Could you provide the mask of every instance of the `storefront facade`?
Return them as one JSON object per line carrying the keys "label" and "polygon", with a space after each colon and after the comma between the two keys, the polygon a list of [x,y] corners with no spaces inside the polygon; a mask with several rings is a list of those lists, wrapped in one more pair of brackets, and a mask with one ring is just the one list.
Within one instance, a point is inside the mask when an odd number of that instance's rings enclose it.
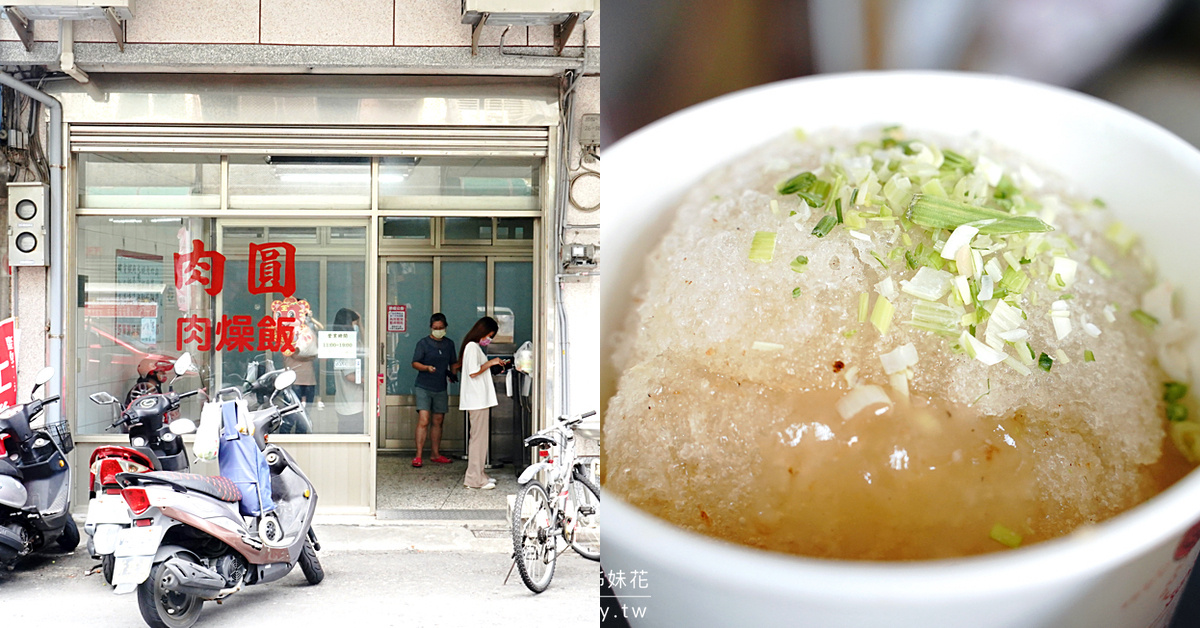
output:
{"label": "storefront facade", "polygon": [[[253,363],[296,368],[314,398],[307,406],[310,426],[271,438],[285,444],[316,483],[324,513],[369,514],[376,510],[376,453],[409,449],[415,420],[410,361],[415,341],[428,334],[429,314],[444,311],[455,343],[485,313],[501,322],[498,343],[510,351],[528,340],[536,357],[529,401],[534,429],[559,412],[552,367],[556,354],[558,252],[555,245],[561,162],[561,84],[557,77],[236,76],[192,74],[107,75],[102,100],[70,81],[46,89],[63,103],[66,200],[67,293],[65,410],[78,446],[70,463],[78,470],[73,504],[87,504],[86,467],[91,450],[127,438],[107,430],[112,410],[90,403],[87,395],[103,390],[121,399],[145,368],[160,368],[185,350],[193,355],[202,376],[179,379],[176,390],[240,385]],[[315,348],[296,347],[301,330],[283,332],[278,315],[291,299],[305,301]],[[442,446],[451,452],[465,449],[462,415],[449,412]],[[183,405],[184,416],[199,416],[199,399]]]}

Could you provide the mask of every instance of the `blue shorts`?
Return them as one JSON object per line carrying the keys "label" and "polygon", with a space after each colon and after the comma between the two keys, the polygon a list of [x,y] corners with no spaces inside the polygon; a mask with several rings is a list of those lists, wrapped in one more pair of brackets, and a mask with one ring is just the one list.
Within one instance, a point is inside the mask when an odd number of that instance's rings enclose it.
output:
{"label": "blue shorts", "polygon": [[445,414],[448,410],[448,391],[444,390],[439,392],[431,391],[415,386],[414,390],[416,398],[416,409],[419,411],[429,411],[435,414]]}

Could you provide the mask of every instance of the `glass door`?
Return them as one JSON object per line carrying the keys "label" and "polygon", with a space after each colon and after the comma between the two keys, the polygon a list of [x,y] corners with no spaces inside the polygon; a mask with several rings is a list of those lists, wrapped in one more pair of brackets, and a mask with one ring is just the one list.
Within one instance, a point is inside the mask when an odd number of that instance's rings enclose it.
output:
{"label": "glass door", "polygon": [[384,258],[380,275],[384,284],[380,292],[383,310],[380,314],[383,369],[385,376],[385,393],[378,431],[378,448],[382,450],[395,450],[413,447],[412,439],[416,425],[415,399],[413,389],[416,373],[411,366],[411,358],[418,341],[428,334],[428,321],[434,307],[434,259],[427,258]]}

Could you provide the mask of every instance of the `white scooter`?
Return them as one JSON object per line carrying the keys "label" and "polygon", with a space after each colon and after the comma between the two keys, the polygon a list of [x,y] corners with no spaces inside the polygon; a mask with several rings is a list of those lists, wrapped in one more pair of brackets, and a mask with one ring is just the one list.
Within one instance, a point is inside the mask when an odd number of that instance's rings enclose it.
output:
{"label": "white scooter", "polygon": [[[188,628],[196,622],[205,600],[222,600],[247,586],[279,580],[299,564],[309,584],[317,584],[325,577],[316,554],[320,547],[311,525],[317,501],[316,490],[292,457],[284,449],[266,442],[265,435],[279,428],[283,415],[294,410],[295,406],[271,407],[249,413],[255,441],[270,469],[270,487],[264,487],[276,506],[272,512],[243,516],[239,506],[243,493],[229,478],[174,472],[125,473],[117,474],[134,526],[120,531],[115,548],[116,563],[113,578],[116,594],[137,591],[138,607],[145,621],[154,628]],[[289,387],[296,377],[293,370],[276,377],[276,390]],[[241,394],[237,388],[226,388],[220,394]]]}

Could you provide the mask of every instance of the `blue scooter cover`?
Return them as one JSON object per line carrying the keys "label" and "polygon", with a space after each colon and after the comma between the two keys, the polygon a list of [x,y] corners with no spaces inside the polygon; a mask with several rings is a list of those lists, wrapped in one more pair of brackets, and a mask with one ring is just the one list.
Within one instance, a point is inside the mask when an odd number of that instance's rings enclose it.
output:
{"label": "blue scooter cover", "polygon": [[275,509],[271,494],[270,469],[253,436],[240,434],[237,429],[239,404],[233,402],[222,403],[223,430],[219,443],[218,457],[220,474],[238,486],[242,495],[240,510],[244,516],[257,516]]}

